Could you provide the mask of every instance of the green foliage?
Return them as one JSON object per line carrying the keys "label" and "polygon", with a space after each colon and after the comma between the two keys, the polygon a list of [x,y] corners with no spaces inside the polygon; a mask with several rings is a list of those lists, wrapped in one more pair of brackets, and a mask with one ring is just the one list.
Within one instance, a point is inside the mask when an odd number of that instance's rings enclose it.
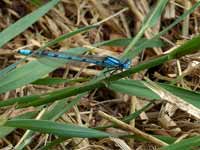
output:
{"label": "green foliage", "polygon": [[33,12],[27,15],[18,21],[11,25],[7,28],[3,30],[0,34],[0,47],[1,47],[16,36],[23,32],[24,31],[34,23],[41,17],[57,4],[60,1],[58,0],[53,0],[51,1],[45,5],[41,6],[40,8]]}
{"label": "green foliage", "polygon": [[[6,136],[14,130],[17,128],[14,127],[0,126],[0,132],[1,130],[0,134],[0,138],[2,138]],[[30,119],[36,116],[37,112],[37,111],[33,112],[30,112],[20,115],[14,118],[17,119]]]}
{"label": "green foliage", "polygon": [[[158,95],[144,85],[144,82],[146,81],[132,80],[117,80],[119,81],[115,81],[108,87],[117,92],[125,93],[129,95],[136,96],[137,96],[151,100],[158,99],[160,99],[159,95]],[[158,83],[159,85],[160,86],[168,91],[184,100],[200,109],[200,103],[199,101],[200,93],[188,90],[182,88],[167,84],[162,83]]]}
{"label": "green foliage", "polygon": [[[60,0],[52,0],[52,1],[41,7],[35,11],[27,15],[13,24],[9,26],[9,27],[5,29],[1,32],[0,33],[0,47],[1,47],[9,41],[24,31],[34,23],[41,17],[57,4]],[[0,77],[3,76],[5,77],[5,73],[6,73],[12,69],[14,69],[16,66],[16,64],[14,64],[0,71]]]}
{"label": "green foliage", "polygon": [[73,137],[92,138],[96,138],[109,137],[112,135],[101,131],[97,131],[97,130],[84,127],[82,127],[72,124],[62,124],[51,121],[43,120],[25,119],[12,119],[14,120],[10,120],[5,123],[4,126],[20,128],[33,130],[34,131],[39,131],[43,133],[45,133],[57,135],[63,137]]}
{"label": "green foliage", "polygon": [[131,42],[127,47],[124,52],[122,58],[127,58],[131,59],[134,56],[136,56],[135,51],[133,51],[134,48],[137,43],[143,35],[146,30],[151,27],[155,25],[160,17],[168,1],[169,0],[159,0],[155,8],[150,14],[137,34]]}
{"label": "green foliage", "polygon": [[168,146],[166,146],[160,149],[165,150],[180,150],[184,149],[191,150],[196,149],[199,145],[200,147],[200,136],[196,136],[186,139],[183,140],[177,143],[172,144]]}
{"label": "green foliage", "polygon": [[87,81],[90,79],[84,78],[72,79],[68,79],[56,78],[52,78],[46,77],[46,78],[35,80],[37,81],[32,82],[32,84],[39,85],[51,85],[63,83],[70,83],[68,84],[72,83],[75,83]]}

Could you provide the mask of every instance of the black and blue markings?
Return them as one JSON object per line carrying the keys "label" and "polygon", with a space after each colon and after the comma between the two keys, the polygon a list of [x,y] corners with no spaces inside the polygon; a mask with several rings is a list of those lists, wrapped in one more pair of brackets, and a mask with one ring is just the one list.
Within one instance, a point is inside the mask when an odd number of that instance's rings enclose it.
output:
{"label": "black and blue markings", "polygon": [[[128,60],[122,61],[114,57],[110,56],[102,57],[101,59],[97,59],[90,57],[91,58],[87,58],[87,56],[79,56],[71,55],[66,53],[58,52],[54,52],[43,50],[45,51],[36,52],[32,55],[35,56],[43,56],[57,58],[61,59],[65,59],[77,61],[90,63],[94,64],[108,68],[125,69],[131,68],[130,67],[130,60]],[[34,52],[32,50],[26,49],[22,49],[18,51],[19,54],[26,55],[30,55]]]}

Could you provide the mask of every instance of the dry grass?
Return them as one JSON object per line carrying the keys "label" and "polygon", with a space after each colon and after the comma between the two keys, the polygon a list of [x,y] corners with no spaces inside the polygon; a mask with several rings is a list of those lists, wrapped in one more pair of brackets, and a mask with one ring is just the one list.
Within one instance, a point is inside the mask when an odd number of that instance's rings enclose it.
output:
{"label": "dry grass", "polygon": [[[69,0],[62,0],[59,4],[38,21],[31,27],[8,43],[0,49],[0,67],[2,69],[23,57],[15,53],[21,48],[34,49],[41,47],[45,43],[58,37],[63,34],[74,30],[80,27],[98,23],[100,21],[114,15],[125,8],[125,11],[121,12],[116,16],[102,24],[97,28],[83,34],[79,34],[69,39],[63,41],[48,49],[60,51],[75,47],[91,47],[91,44],[111,39],[134,36],[140,29],[143,20],[154,3],[146,0],[140,1],[136,1],[129,0],[125,1],[115,0],[86,0],[82,1],[78,0],[73,1]],[[142,108],[147,102],[142,100],[141,98],[124,94],[113,92],[105,88],[93,91],[82,99],[80,103],[59,119],[60,122],[70,122],[82,126],[94,127],[98,126],[107,125],[111,120],[101,113],[96,113],[97,109],[103,111],[117,118],[121,118]],[[188,113],[182,111],[172,104],[159,101],[146,111],[140,114],[140,116],[129,124],[121,125],[119,129],[107,129],[108,132],[115,133],[127,133],[126,128],[131,128],[128,132],[136,132],[156,134],[166,136],[177,137],[177,141],[189,136],[200,134],[200,129],[199,120],[190,116]],[[170,61],[161,66],[135,74],[130,78],[140,80],[146,76],[155,81],[173,81],[177,75],[183,77],[177,82],[177,86],[196,91],[200,91],[200,71],[199,66],[200,52],[177,60]],[[91,140],[92,139],[79,139],[81,138],[66,139],[63,143],[58,145],[55,149],[75,149],[79,150],[98,149],[135,149],[140,150],[157,149],[157,145],[166,145],[166,143],[161,143],[152,137],[149,137],[151,141],[155,141],[153,145],[146,142],[140,142],[136,140],[123,138],[119,139],[112,138]],[[166,47],[149,49],[133,60],[133,64],[137,65],[140,61],[148,59],[153,56],[162,55],[171,49],[176,47],[182,42],[189,39],[195,35],[199,34],[199,21],[200,17],[197,9],[193,14],[185,18],[184,22],[180,23],[161,38],[169,44]],[[0,3],[0,30],[4,29],[25,15],[36,9],[36,6],[23,0],[15,1],[2,0]],[[163,16],[158,20],[157,25],[145,32],[145,37],[149,39],[168,25],[187,9],[191,7],[193,3],[189,1],[179,1],[171,0],[166,9]],[[92,77],[100,72],[99,68],[88,65],[82,64],[80,65],[66,65],[54,71],[47,76],[51,77],[55,77],[71,79],[81,77]],[[21,97],[27,95],[44,93],[78,84],[80,83],[74,83],[49,86],[35,85],[31,84],[0,95],[1,101],[16,97]],[[20,140],[24,133],[24,130],[18,129],[0,140],[0,148],[9,149],[8,145],[15,146]],[[102,46],[98,49],[92,51],[101,57],[102,54],[107,55],[120,56],[124,49],[123,47]],[[54,139],[57,137],[41,134],[34,134],[34,140],[25,148],[30,149],[37,149],[46,142]],[[1,115],[12,117],[37,109],[32,107],[17,110],[12,106],[7,108],[0,108]],[[134,131],[136,126],[138,131]]]}

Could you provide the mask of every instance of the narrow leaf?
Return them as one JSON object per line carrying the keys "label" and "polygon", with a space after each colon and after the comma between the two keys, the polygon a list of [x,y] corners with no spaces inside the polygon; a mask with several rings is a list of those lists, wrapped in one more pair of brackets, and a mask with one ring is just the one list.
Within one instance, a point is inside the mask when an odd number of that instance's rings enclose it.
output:
{"label": "narrow leaf", "polygon": [[9,127],[13,127],[27,129],[40,132],[43,133],[45,133],[57,135],[63,137],[72,137],[91,138],[100,138],[112,136],[110,134],[96,130],[88,128],[75,125],[71,124],[62,124],[50,121],[41,120],[23,119],[17,119],[15,120],[10,120],[6,122],[3,126]]}
{"label": "narrow leaf", "polygon": [[168,146],[166,146],[160,149],[165,150],[182,150],[184,149],[191,150],[195,149],[195,147],[198,149],[197,147],[200,146],[200,136],[194,136],[194,137],[186,139],[183,140],[177,143],[172,144]]}
{"label": "narrow leaf", "polygon": [[0,33],[0,47],[1,47],[16,36],[24,31],[35,22],[46,13],[57,4],[60,0],[51,0],[51,1],[44,5],[38,9],[22,18],[15,23],[10,26],[4,30]]}

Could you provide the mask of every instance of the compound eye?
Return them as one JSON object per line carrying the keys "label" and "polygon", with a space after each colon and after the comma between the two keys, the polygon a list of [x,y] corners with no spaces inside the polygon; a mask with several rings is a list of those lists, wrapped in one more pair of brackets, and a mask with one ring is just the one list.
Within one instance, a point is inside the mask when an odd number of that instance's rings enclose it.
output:
{"label": "compound eye", "polygon": [[123,68],[126,69],[130,68],[131,62],[131,61],[127,59],[123,64]]}
{"label": "compound eye", "polygon": [[128,69],[129,67],[129,65],[128,64],[124,64],[124,69]]}

